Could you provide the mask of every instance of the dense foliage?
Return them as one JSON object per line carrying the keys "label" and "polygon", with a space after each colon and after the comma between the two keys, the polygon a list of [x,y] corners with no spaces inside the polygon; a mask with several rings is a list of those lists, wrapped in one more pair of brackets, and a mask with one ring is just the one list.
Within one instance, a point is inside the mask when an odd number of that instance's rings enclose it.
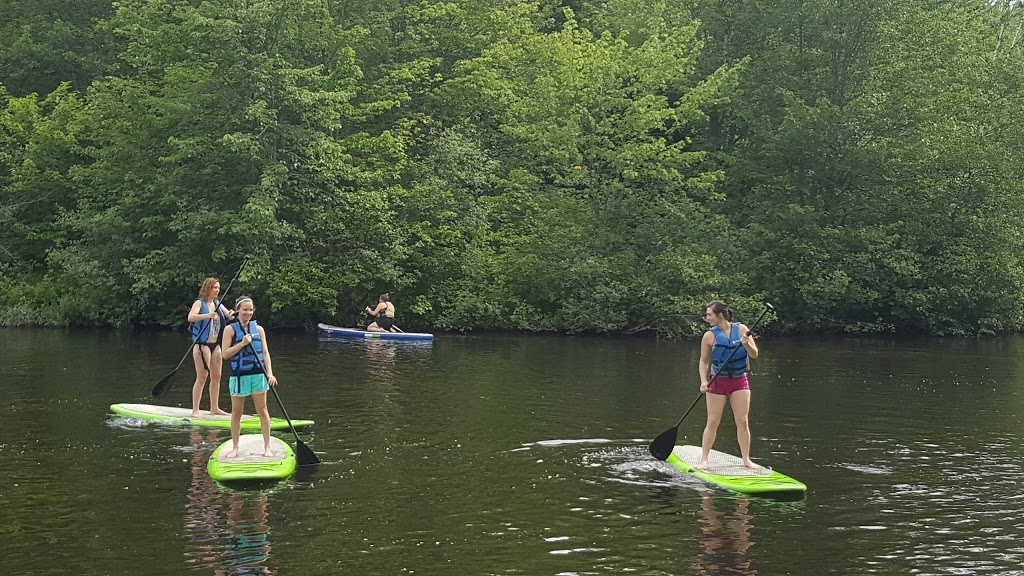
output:
{"label": "dense foliage", "polygon": [[484,0],[351,2],[347,0],[11,0],[0,20],[0,324],[180,325],[203,276],[218,275],[224,287],[246,261],[228,297],[253,294],[265,324],[308,326],[320,321],[352,325],[380,291],[392,292],[404,328],[686,334],[701,330],[705,302],[725,298],[748,319],[769,299],[780,311],[778,330],[966,334],[1019,331],[1024,325],[1021,217],[1024,212],[1024,6],[1012,1],[855,0],[754,3],[738,0]]}

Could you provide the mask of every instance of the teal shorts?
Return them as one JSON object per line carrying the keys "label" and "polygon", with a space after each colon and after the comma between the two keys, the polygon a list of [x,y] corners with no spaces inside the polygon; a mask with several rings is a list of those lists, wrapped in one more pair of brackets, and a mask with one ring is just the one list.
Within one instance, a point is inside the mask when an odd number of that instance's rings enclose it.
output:
{"label": "teal shorts", "polygon": [[229,379],[229,391],[231,396],[248,396],[253,394],[265,392],[270,388],[265,374],[252,374],[238,377],[232,375]]}

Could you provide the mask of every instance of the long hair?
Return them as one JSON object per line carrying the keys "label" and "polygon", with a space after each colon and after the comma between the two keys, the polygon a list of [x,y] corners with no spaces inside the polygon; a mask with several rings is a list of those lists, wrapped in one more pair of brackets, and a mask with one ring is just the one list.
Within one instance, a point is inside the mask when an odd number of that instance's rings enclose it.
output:
{"label": "long hair", "polygon": [[199,298],[205,301],[211,293],[213,289],[214,284],[219,282],[217,278],[211,277],[207,277],[203,282],[199,291]]}

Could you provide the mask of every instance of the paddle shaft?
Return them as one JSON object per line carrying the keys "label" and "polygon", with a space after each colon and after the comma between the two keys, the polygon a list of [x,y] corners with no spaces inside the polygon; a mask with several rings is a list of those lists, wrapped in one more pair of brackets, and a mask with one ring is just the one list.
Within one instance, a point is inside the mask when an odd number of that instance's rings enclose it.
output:
{"label": "paddle shaft", "polygon": [[[711,378],[708,379],[708,387],[710,388],[718,378],[718,373],[722,371],[743,344],[739,344],[735,347],[732,350],[715,372],[712,373]],[[746,330],[746,334],[750,335],[754,332],[754,328],[758,325],[768,312],[768,311],[773,310],[772,305],[766,302],[764,310],[761,313],[751,326]],[[690,406],[690,410],[687,410],[683,417],[679,419],[679,424],[675,424],[677,428],[683,421],[700,399],[705,393],[700,393]]]}
{"label": "paddle shaft", "polygon": [[[234,282],[240,274],[246,265],[250,258],[246,258],[234,276],[229,283],[227,288],[223,291],[225,295],[229,293],[232,286]],[[219,299],[219,303],[216,310],[219,315],[219,307],[223,304],[224,298],[223,296]],[[192,348],[196,344],[193,342],[188,351],[191,352]],[[179,369],[181,365],[179,362]],[[186,352],[186,357],[188,354]]]}
{"label": "paddle shaft", "polygon": [[[320,464],[320,460],[316,456],[301,440],[289,416],[277,391],[275,386],[269,386],[277,402],[283,413],[291,431],[296,439],[296,453],[297,463],[301,466],[307,466]],[[269,376],[258,354],[250,342],[247,347],[252,353],[257,364],[265,376],[269,379]]]}
{"label": "paddle shaft", "polygon": [[[276,386],[269,386],[275,397],[284,415],[287,422],[297,441],[301,441],[281,400],[279,395],[276,390]],[[265,376],[269,379],[269,376],[257,352],[250,342],[246,346],[251,352],[258,366]]]}
{"label": "paddle shaft", "polygon": [[[673,428],[678,428],[704,395],[704,393],[700,392],[691,405]],[[709,386],[715,382],[718,376],[717,370],[709,380]],[[729,357],[721,367],[731,359],[732,355],[731,353]],[[720,366],[719,371],[722,370]],[[736,349],[732,352],[735,353]]]}
{"label": "paddle shaft", "polygon": [[[234,282],[240,274],[246,265],[250,258],[246,258],[234,276],[229,283],[227,287],[224,292],[225,295],[229,293],[232,286]],[[224,297],[221,297],[216,311],[217,311],[219,315],[219,308],[222,304],[224,300]],[[185,357],[191,352],[196,343],[194,342],[190,346],[188,351]],[[181,367],[181,365],[184,361],[184,357],[175,370]]]}
{"label": "paddle shaft", "polygon": [[[177,371],[181,368],[185,361],[192,352],[196,342],[192,342],[175,368],[161,379],[154,387],[152,391],[152,396],[160,396],[167,387],[171,379]],[[234,282],[246,265],[249,259],[246,258],[230,282],[224,293],[228,294]]]}
{"label": "paddle shaft", "polygon": [[[234,281],[235,281],[249,261],[249,258],[246,258],[238,270],[233,278],[232,278],[224,292],[225,295],[229,293]],[[223,303],[223,296],[221,300]]]}
{"label": "paddle shaft", "polygon": [[[694,408],[702,398],[704,394],[700,392],[691,405],[673,428],[678,428],[682,423],[688,415]],[[714,381],[718,374],[714,374],[709,382],[709,384]]]}
{"label": "paddle shaft", "polygon": [[[732,350],[723,363],[720,365],[718,370],[714,372],[709,380],[709,386],[715,382],[721,369],[725,367],[742,345],[742,343]],[[704,392],[700,392],[694,401],[675,427],[678,428],[692,410],[703,396]],[[764,309],[749,328],[747,334],[750,334],[757,325],[772,307],[767,304]]]}
{"label": "paddle shaft", "polygon": [[174,369],[171,374],[172,374],[181,368],[185,361],[191,353],[195,343],[192,343],[177,365]]}
{"label": "paddle shaft", "polygon": [[[704,394],[702,391],[697,397],[683,416],[675,426],[666,430],[657,437],[651,444],[649,448],[651,455],[660,460],[665,460],[670,456],[675,445],[678,433],[678,428],[696,405]],[[748,329],[749,335],[768,312],[775,309],[771,304],[766,302],[765,308],[762,312]],[[709,382],[709,385],[715,381],[722,367],[728,363],[739,348],[737,345],[732,351],[711,378]]]}

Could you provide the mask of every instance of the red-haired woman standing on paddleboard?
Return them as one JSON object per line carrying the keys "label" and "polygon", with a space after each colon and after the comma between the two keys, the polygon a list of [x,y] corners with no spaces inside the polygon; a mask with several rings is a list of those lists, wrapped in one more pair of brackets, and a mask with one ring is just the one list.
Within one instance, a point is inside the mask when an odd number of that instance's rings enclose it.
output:
{"label": "red-haired woman standing on paddleboard", "polygon": [[197,298],[190,309],[187,319],[192,325],[192,337],[193,345],[192,354],[196,371],[196,379],[193,385],[192,396],[192,418],[201,418],[200,405],[203,389],[209,377],[210,415],[226,415],[227,413],[219,408],[219,395],[223,361],[220,339],[222,329],[228,321],[234,319],[234,312],[222,305],[219,299],[220,283],[216,278],[207,277],[202,284]]}

